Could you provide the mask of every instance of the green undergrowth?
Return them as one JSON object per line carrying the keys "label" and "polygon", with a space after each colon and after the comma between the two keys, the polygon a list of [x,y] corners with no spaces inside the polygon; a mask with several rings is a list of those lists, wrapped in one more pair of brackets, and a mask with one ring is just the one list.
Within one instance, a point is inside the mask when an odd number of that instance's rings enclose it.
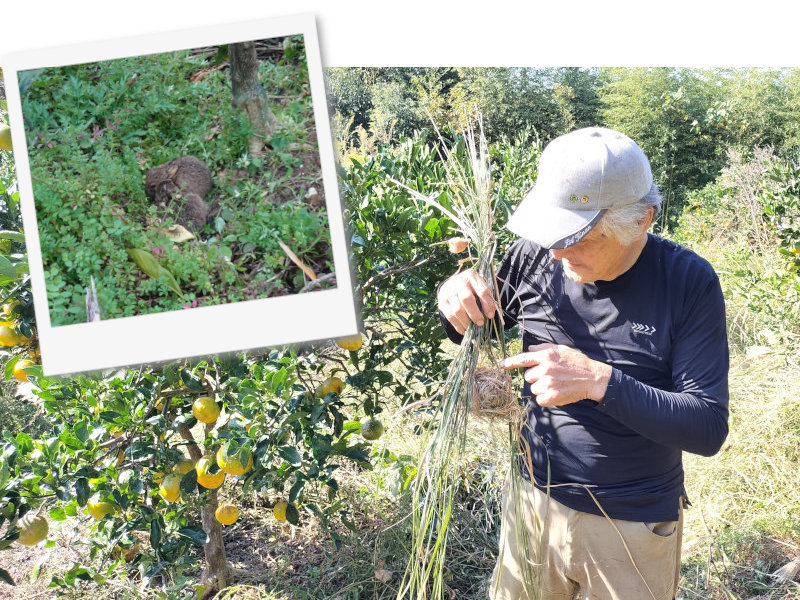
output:
{"label": "green undergrowth", "polygon": [[[243,112],[231,105],[230,70],[217,63],[215,51],[183,51],[46,69],[39,73],[22,97],[50,316],[54,326],[85,322],[84,292],[93,277],[103,318],[107,319],[296,293],[306,285],[302,273],[290,263],[278,242],[279,238],[320,275],[331,271],[330,241],[324,203],[307,203],[311,188],[322,194],[314,120],[302,37],[287,38],[260,62],[259,78],[280,126],[263,158],[249,155],[247,149],[252,130]],[[173,243],[164,231],[176,221],[174,210],[157,206],[145,196],[144,179],[148,169],[184,155],[195,155],[210,169],[215,186],[205,199],[211,209],[209,220],[190,242]],[[177,287],[145,275],[127,255],[127,247],[149,252],[177,280]]]}

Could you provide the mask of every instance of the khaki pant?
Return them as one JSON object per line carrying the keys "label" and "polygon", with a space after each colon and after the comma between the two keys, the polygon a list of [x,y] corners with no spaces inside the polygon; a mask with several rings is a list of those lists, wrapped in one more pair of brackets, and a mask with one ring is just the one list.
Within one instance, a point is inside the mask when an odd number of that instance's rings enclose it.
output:
{"label": "khaki pant", "polygon": [[[617,520],[573,510],[551,499],[525,481],[520,481],[519,501],[513,502],[510,477],[503,488],[503,508],[498,561],[493,574],[489,594],[491,600],[657,600],[672,600],[676,592],[679,576],[683,513],[680,506],[678,522],[647,523]],[[541,563],[541,569],[534,563],[527,572],[536,574],[536,580],[526,593],[522,563],[526,559]],[[542,560],[536,560],[540,544],[543,552]],[[633,561],[626,550],[620,535],[624,538]],[[519,552],[526,544],[528,553]]]}

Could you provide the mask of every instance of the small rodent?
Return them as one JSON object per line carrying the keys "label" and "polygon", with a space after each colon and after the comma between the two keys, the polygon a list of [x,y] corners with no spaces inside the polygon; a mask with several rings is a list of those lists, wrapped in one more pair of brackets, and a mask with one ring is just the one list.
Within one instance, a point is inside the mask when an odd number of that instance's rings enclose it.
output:
{"label": "small rodent", "polygon": [[198,195],[193,193],[185,193],[174,199],[175,204],[181,203],[179,211],[177,215],[178,222],[182,224],[191,230],[198,231],[202,228],[207,221],[210,209],[208,204]]}
{"label": "small rodent", "polygon": [[146,174],[145,189],[146,196],[166,208],[175,205],[178,222],[194,231],[200,230],[206,222],[210,208],[204,199],[214,185],[208,168],[197,157],[186,155],[149,169]]}
{"label": "small rodent", "polygon": [[145,189],[147,197],[159,202],[168,203],[172,196],[178,192],[195,194],[204,199],[213,186],[213,181],[209,170],[200,160],[193,156],[188,155],[174,159],[150,169],[146,172]]}

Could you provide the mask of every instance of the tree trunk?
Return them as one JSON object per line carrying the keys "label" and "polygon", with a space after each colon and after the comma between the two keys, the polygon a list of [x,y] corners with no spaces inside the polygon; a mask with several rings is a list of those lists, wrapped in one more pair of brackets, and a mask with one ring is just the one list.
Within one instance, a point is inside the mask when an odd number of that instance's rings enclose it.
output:
{"label": "tree trunk", "polygon": [[244,110],[255,132],[255,136],[249,141],[249,151],[252,156],[263,156],[265,143],[277,130],[278,125],[277,120],[269,107],[266,94],[258,79],[258,63],[255,42],[230,43],[228,52],[231,71],[233,106]]}
{"label": "tree trunk", "polygon": [[[216,520],[215,513],[218,506],[218,489],[208,490],[208,503],[201,507],[201,519],[202,527],[207,536],[207,541],[204,547],[205,567],[201,580],[204,589],[203,598],[211,598],[227,586],[230,572],[227,562],[222,532],[222,525]],[[179,435],[188,442],[187,449],[192,459],[196,462],[202,457],[202,452],[188,427],[183,427],[178,430]],[[206,433],[214,425],[209,423],[206,427]]]}
{"label": "tree trunk", "polygon": [[208,538],[204,548],[205,556],[205,568],[202,578],[202,583],[205,587],[204,598],[211,598],[228,585],[229,569],[226,558],[221,525],[215,518],[215,512],[218,506],[217,489],[208,491],[208,504],[201,508],[202,527]]}

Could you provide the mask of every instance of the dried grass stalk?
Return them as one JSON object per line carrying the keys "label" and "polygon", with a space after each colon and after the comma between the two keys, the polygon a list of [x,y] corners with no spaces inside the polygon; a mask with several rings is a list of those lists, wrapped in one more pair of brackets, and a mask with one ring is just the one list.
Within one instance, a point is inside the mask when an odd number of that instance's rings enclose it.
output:
{"label": "dried grass stalk", "polygon": [[[444,598],[447,588],[444,579],[444,564],[455,494],[459,486],[460,462],[465,446],[469,413],[473,404],[473,381],[481,351],[489,349],[492,336],[499,337],[496,320],[487,320],[482,327],[470,324],[439,395],[440,401],[433,419],[437,426],[429,434],[425,449],[419,462],[413,486],[412,531],[408,566],[396,598],[422,600]],[[437,201],[438,194],[427,197],[391,178],[392,182],[406,190],[416,199],[435,207],[453,220],[476,254],[471,266],[487,281],[494,281],[493,263],[496,243],[493,231],[494,209],[491,194],[487,144],[481,128],[478,140],[471,129],[464,132],[466,157],[459,156],[459,144],[451,150],[443,143],[448,180],[444,183],[453,193],[449,210]]]}

